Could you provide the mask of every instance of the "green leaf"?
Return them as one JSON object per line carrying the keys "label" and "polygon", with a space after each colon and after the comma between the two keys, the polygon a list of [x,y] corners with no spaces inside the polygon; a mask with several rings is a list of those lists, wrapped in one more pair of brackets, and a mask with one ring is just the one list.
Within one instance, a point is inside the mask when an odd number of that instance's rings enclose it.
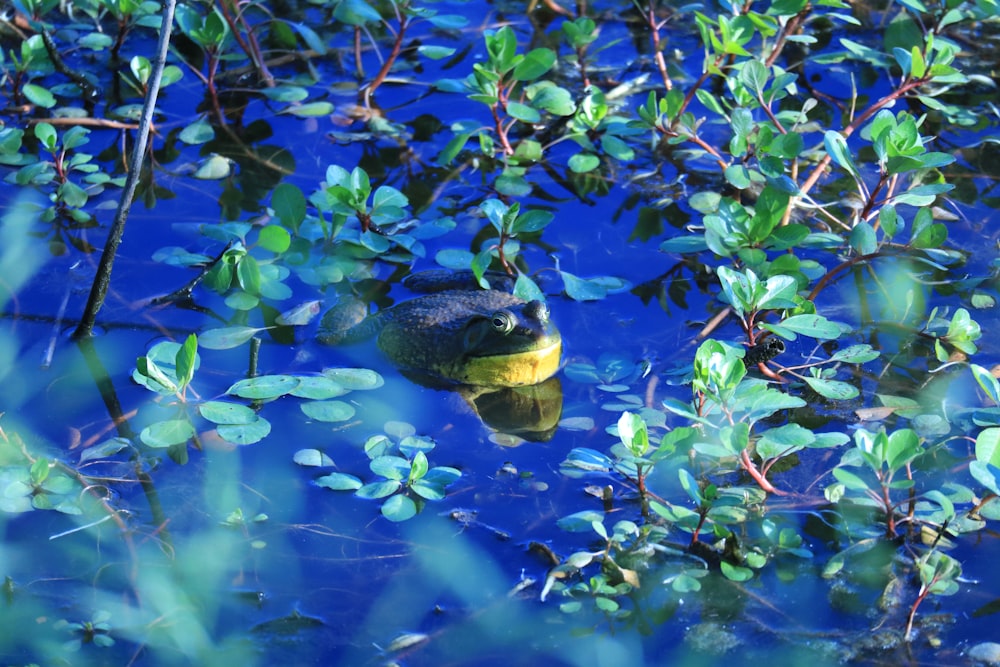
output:
{"label": "green leaf", "polygon": [[175,365],[177,381],[180,388],[184,388],[189,384],[193,377],[194,372],[198,365],[198,357],[197,353],[198,341],[196,334],[190,334],[186,339],[183,345],[179,348],[175,357]]}
{"label": "green leaf", "polygon": [[327,116],[333,113],[334,107],[333,103],[322,101],[292,105],[279,112],[280,113],[293,115],[299,117],[312,117]]}
{"label": "green leaf", "polygon": [[600,163],[600,157],[591,153],[577,153],[569,158],[567,165],[573,173],[587,173],[599,167]]}
{"label": "green leaf", "polygon": [[417,48],[417,52],[421,55],[433,60],[438,60],[452,56],[456,51],[456,49],[448,47],[431,45],[419,45]]}
{"label": "green leaf", "polygon": [[1000,495],[1000,469],[985,461],[981,460],[976,460],[969,463],[969,471],[973,478],[994,494]]}
{"label": "green leaf", "polygon": [[[329,467],[335,465],[333,459],[319,449],[300,449],[293,456],[293,462],[301,466],[314,467]],[[358,481],[358,486],[352,488],[359,488],[361,484]]]}
{"label": "green leaf", "polygon": [[190,145],[200,145],[211,141],[215,136],[214,127],[203,118],[200,119],[186,126],[177,137],[184,143]]}
{"label": "green leaf", "polygon": [[525,104],[517,102],[508,102],[507,107],[507,113],[512,117],[524,122],[532,124],[540,122],[541,116],[539,112],[534,108]]}
{"label": "green leaf", "polygon": [[1000,405],[1000,383],[992,374],[989,370],[976,364],[971,364],[970,368],[977,382],[992,402],[996,405]]}
{"label": "green leaf", "polygon": [[268,420],[258,417],[255,421],[245,424],[221,425],[217,426],[216,431],[221,438],[228,442],[239,445],[246,445],[253,444],[262,440],[270,433],[271,427]]}
{"label": "green leaf", "polygon": [[305,218],[306,212],[306,200],[301,190],[296,186],[289,183],[281,183],[274,189],[271,199],[271,205],[282,224],[289,229],[296,231]]}
{"label": "green leaf", "polygon": [[346,389],[351,390],[367,390],[376,389],[384,385],[384,380],[381,375],[372,370],[363,368],[330,368],[322,371],[324,377],[327,377]]}
{"label": "green leaf", "polygon": [[834,400],[847,400],[855,398],[860,394],[855,386],[839,381],[829,380],[813,377],[806,377],[805,380],[814,391],[826,398]]}
{"label": "green leaf", "polygon": [[194,178],[205,180],[220,180],[229,176],[231,171],[231,164],[230,160],[222,156],[216,155],[212,155],[203,162],[193,174]]}
{"label": "green leaf", "polygon": [[831,361],[840,361],[846,363],[859,364],[871,361],[879,357],[880,353],[867,344],[858,344],[836,351],[831,357]]}
{"label": "green leaf", "polygon": [[924,452],[920,444],[919,437],[915,431],[908,428],[894,430],[888,437],[886,447],[883,455],[890,470],[898,470],[915,459]]}
{"label": "green leaf", "polygon": [[864,221],[860,221],[855,225],[850,234],[850,245],[858,255],[868,255],[876,252],[878,245],[875,230],[870,224]]}
{"label": "green leaf", "polygon": [[780,326],[795,333],[821,340],[833,340],[838,338],[842,332],[841,327],[837,324],[820,315],[802,314],[804,315],[796,315],[786,318],[780,322]]}
{"label": "green leaf", "polygon": [[678,474],[681,485],[684,490],[695,504],[701,506],[705,501],[697,480],[686,468],[679,468]]}
{"label": "green leaf", "polygon": [[298,33],[309,48],[321,55],[326,55],[328,49],[324,41],[312,28],[305,24],[297,22],[287,21],[287,25],[291,26]]}
{"label": "green leaf", "polygon": [[556,520],[559,528],[568,532],[589,532],[593,530],[593,523],[602,523],[604,518],[603,513],[593,510],[584,510]]}
{"label": "green leaf", "polygon": [[335,490],[350,490],[352,491],[359,490],[363,485],[360,479],[351,475],[336,472],[319,478],[315,480],[315,484],[320,487]]}
{"label": "green leaf", "polygon": [[400,522],[408,520],[417,514],[417,507],[412,499],[401,494],[393,496],[384,502],[381,508],[381,512],[384,517],[394,522]]}
{"label": "green leaf", "polygon": [[408,483],[411,484],[424,477],[428,470],[429,466],[427,458],[423,451],[418,451],[412,460],[408,478]]}
{"label": "green leaf", "polygon": [[753,571],[748,568],[731,564],[727,561],[720,561],[720,568],[724,576],[731,581],[740,582],[744,582],[753,578]]}
{"label": "green leaf", "polygon": [[80,463],[95,460],[105,459],[127,448],[131,447],[131,443],[128,439],[121,437],[115,437],[84,449],[80,456]]}
{"label": "green leaf", "polygon": [[846,141],[842,135],[832,130],[827,130],[824,135],[824,144],[829,155],[834,162],[846,170],[858,180],[860,175],[847,145]]}
{"label": "green leaf", "polygon": [[366,23],[377,23],[381,21],[381,15],[373,7],[363,0],[342,0],[334,7],[333,17],[338,21],[345,24],[355,26],[360,26]]}
{"label": "green leaf", "polygon": [[316,400],[325,400],[338,397],[349,393],[349,390],[338,383],[329,378],[321,376],[298,376],[299,384],[288,394],[301,398]]}
{"label": "green leaf", "polygon": [[[798,288],[798,284],[794,277],[782,274],[770,277],[765,281],[763,294],[756,299],[756,307],[761,310],[794,308],[797,304],[795,298]],[[787,318],[782,324],[786,323],[791,318]]]}
{"label": "green leaf", "polygon": [[975,446],[975,452],[976,460],[1000,468],[1000,428],[996,427],[993,427],[982,430],[977,436]]}
{"label": "green leaf", "polygon": [[355,408],[346,402],[331,400],[324,401],[313,401],[301,404],[300,408],[305,415],[314,420],[327,423],[347,421],[351,419],[355,414]]}
{"label": "green leaf", "polygon": [[514,78],[519,81],[532,81],[538,78],[550,70],[556,61],[556,54],[551,49],[545,48],[538,48],[527,53],[524,57],[515,67],[513,73]]}
{"label": "green leaf", "polygon": [[389,496],[397,492],[402,486],[401,482],[397,480],[386,480],[367,484],[358,488],[355,495],[361,498],[372,499],[377,499]]}
{"label": "green leaf", "polygon": [[187,443],[195,434],[195,430],[191,422],[185,419],[159,421],[146,427],[140,432],[140,440],[149,447],[156,448],[163,448]]}
{"label": "green leaf", "polygon": [[243,425],[252,423],[258,419],[258,415],[249,407],[235,403],[219,401],[206,401],[198,406],[198,410],[202,417],[211,422],[220,425]]}
{"label": "green leaf", "polygon": [[299,380],[296,376],[284,375],[268,375],[242,380],[232,385],[226,392],[227,394],[249,399],[260,400],[274,399],[292,392],[299,385]]}
{"label": "green leaf", "polygon": [[867,483],[860,477],[840,466],[834,468],[832,472],[835,478],[848,489],[856,491],[867,491],[869,487]]}
{"label": "green leaf", "polygon": [[772,459],[788,455],[801,448],[810,446],[816,438],[812,431],[793,422],[764,431],[756,443],[757,454],[763,459]]}
{"label": "green leaf", "polygon": [[758,60],[753,59],[745,62],[740,72],[740,79],[743,84],[758,96],[762,96],[768,80],[770,73],[768,68]]}
{"label": "green leaf", "polygon": [[372,459],[369,465],[372,472],[391,480],[401,481],[409,478],[411,466],[409,461],[399,456],[387,455],[382,455]]}
{"label": "green leaf", "polygon": [[141,357],[137,358],[136,371],[133,375],[133,379],[138,383],[157,393],[166,394],[172,394],[178,392],[178,387],[175,379],[162,370],[160,368],[151,357]]}
{"label": "green leaf", "polygon": [[[576,105],[571,93],[564,88],[554,85],[547,85],[539,87],[542,82],[533,84],[536,88],[532,97],[530,97],[533,107],[558,116],[570,116],[576,111]],[[547,81],[543,83],[551,83]]]}
{"label": "green leaf", "polygon": [[279,254],[284,253],[291,246],[291,237],[288,231],[284,227],[276,225],[267,225],[260,230],[258,238],[258,242],[260,246],[274,253]]}
{"label": "green leaf", "polygon": [[578,277],[565,271],[561,271],[560,276],[563,281],[565,290],[568,296],[577,301],[586,301],[603,299],[607,295],[607,291],[603,286],[598,283],[584,279]]}
{"label": "green leaf", "polygon": [[30,83],[22,85],[22,92],[27,99],[33,104],[48,109],[54,107],[57,102],[55,96],[47,89],[41,86]]}
{"label": "green leaf", "polygon": [[217,350],[231,349],[240,346],[252,338],[258,333],[267,329],[261,328],[241,326],[234,326],[205,330],[198,341],[202,348]]}

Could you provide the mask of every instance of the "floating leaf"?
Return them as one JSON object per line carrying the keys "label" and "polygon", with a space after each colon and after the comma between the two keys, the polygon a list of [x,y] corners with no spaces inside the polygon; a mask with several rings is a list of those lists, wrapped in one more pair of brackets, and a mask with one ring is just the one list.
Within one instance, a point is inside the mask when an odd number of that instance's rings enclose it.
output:
{"label": "floating leaf", "polygon": [[575,300],[580,301],[599,300],[605,298],[607,294],[607,290],[599,283],[589,280],[580,278],[565,271],[560,271],[560,275],[563,281],[567,295]]}
{"label": "floating leaf", "polygon": [[270,423],[265,419],[259,417],[254,421],[248,424],[226,425],[219,425],[216,429],[219,436],[224,440],[231,443],[239,445],[246,445],[253,444],[262,440],[270,433],[271,427]]}
{"label": "floating leaf", "polygon": [[604,518],[604,513],[593,510],[585,510],[561,518],[557,520],[557,526],[563,530],[570,532],[588,532],[593,530],[593,523],[602,523]]}
{"label": "floating leaf", "polygon": [[295,326],[299,326],[307,324],[313,320],[321,311],[321,301],[317,300],[310,300],[284,312],[275,319],[276,323],[284,325]]}
{"label": "floating leaf", "polygon": [[346,421],[352,418],[355,413],[355,408],[349,404],[342,401],[329,400],[325,401],[313,401],[301,404],[301,409],[308,417],[317,421],[326,422],[337,422]]}
{"label": "floating leaf", "polygon": [[384,384],[384,379],[376,372],[370,369],[358,368],[331,368],[322,370],[323,375],[349,390],[367,390],[379,388]]}
{"label": "floating leaf", "polygon": [[112,456],[122,450],[131,447],[131,443],[128,439],[121,437],[115,437],[83,450],[80,457],[80,463],[93,460],[103,459]]}
{"label": "floating leaf", "polygon": [[219,425],[227,425],[250,424],[258,419],[258,415],[251,409],[241,404],[219,401],[208,401],[198,406],[199,413],[207,420]]}
{"label": "floating leaf", "polygon": [[724,576],[731,581],[742,582],[750,580],[753,576],[753,571],[750,569],[745,567],[734,565],[724,560],[720,562],[720,568]]}
{"label": "floating leaf", "polygon": [[854,386],[840,381],[823,379],[812,377],[806,377],[805,380],[814,391],[826,398],[837,400],[847,400],[855,398],[859,395],[858,389]]}
{"label": "floating leaf", "polygon": [[293,456],[293,462],[299,465],[314,467],[329,467],[334,465],[334,461],[328,455],[317,449],[300,449]]}
{"label": "floating leaf", "polygon": [[355,477],[347,474],[335,472],[319,478],[314,482],[318,486],[334,490],[357,490],[363,487],[362,481]]}
{"label": "floating leaf", "polygon": [[780,327],[812,338],[823,340],[832,340],[838,338],[843,331],[837,323],[831,321],[820,315],[802,314],[804,315],[796,315],[786,318],[780,322]]}
{"label": "floating leaf", "polygon": [[401,522],[409,519],[417,514],[417,507],[412,499],[401,494],[393,496],[384,502],[381,508],[381,513],[389,520],[395,522]]}
{"label": "floating leaf", "polygon": [[206,330],[202,332],[198,340],[199,344],[204,348],[218,350],[232,349],[245,343],[261,331],[266,331],[267,328],[240,326],[233,326]]}
{"label": "floating leaf", "polygon": [[159,421],[143,429],[140,434],[140,440],[149,447],[158,448],[163,448],[187,443],[195,434],[195,430],[191,422],[185,419]]}
{"label": "floating leaf", "polygon": [[452,56],[456,52],[455,48],[431,45],[421,45],[416,48],[419,54],[433,60],[438,60]]}
{"label": "floating leaf", "polygon": [[880,353],[867,344],[858,344],[837,351],[831,356],[831,360],[857,364],[869,362],[879,357]]}
{"label": "floating leaf", "polygon": [[200,165],[193,175],[196,178],[203,180],[220,180],[229,176],[231,172],[231,162],[229,159],[219,155],[212,155]]}
{"label": "floating leaf", "polygon": [[200,145],[211,141],[215,136],[214,127],[203,118],[202,118],[185,127],[180,133],[178,138],[187,145]]}
{"label": "floating leaf", "polygon": [[405,480],[409,478],[411,469],[411,463],[406,459],[399,456],[386,455],[376,457],[370,461],[370,468],[374,473],[391,480]]}
{"label": "floating leaf", "polygon": [[347,389],[342,386],[338,383],[324,376],[299,376],[299,383],[289,394],[296,397],[314,400],[325,400],[338,397],[349,393]]}
{"label": "floating leaf", "polygon": [[366,484],[358,488],[356,494],[359,497],[369,499],[377,499],[389,496],[397,492],[402,486],[398,480],[384,480],[382,481]]}
{"label": "floating leaf", "polygon": [[322,101],[309,103],[292,105],[280,112],[300,117],[310,117],[327,116],[333,113],[334,109],[334,104],[327,102]]}
{"label": "floating leaf", "polygon": [[268,375],[242,380],[231,386],[225,393],[249,399],[261,400],[274,399],[292,392],[298,385],[300,381],[298,377],[287,375]]}

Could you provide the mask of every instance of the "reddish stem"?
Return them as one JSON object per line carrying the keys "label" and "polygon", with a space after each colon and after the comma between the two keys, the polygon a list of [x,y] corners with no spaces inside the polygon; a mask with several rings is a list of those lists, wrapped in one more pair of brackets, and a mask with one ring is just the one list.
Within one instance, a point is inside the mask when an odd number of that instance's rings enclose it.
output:
{"label": "reddish stem", "polygon": [[744,449],[740,455],[740,461],[741,465],[760,487],[767,492],[777,495],[788,495],[787,492],[782,491],[774,487],[759,470],[753,462],[747,449]]}
{"label": "reddish stem", "polygon": [[364,104],[366,108],[370,108],[370,100],[375,91],[384,81],[395,62],[400,54],[408,23],[408,17],[404,14],[399,14],[399,28],[396,35],[391,52],[370,84],[364,88]]}

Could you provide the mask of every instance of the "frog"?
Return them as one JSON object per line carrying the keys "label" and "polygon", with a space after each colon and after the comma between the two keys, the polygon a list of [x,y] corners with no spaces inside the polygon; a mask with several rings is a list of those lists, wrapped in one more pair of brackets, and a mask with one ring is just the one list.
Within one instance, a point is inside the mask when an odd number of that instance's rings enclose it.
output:
{"label": "frog", "polygon": [[539,300],[525,300],[503,289],[511,284],[505,277],[488,276],[489,289],[480,288],[471,272],[445,272],[432,270],[413,274],[403,284],[412,290],[427,293],[369,314],[367,303],[349,297],[343,299],[323,316],[317,339],[324,344],[350,343],[374,337],[379,349],[400,369],[420,377],[461,385],[488,387],[516,387],[536,385],[553,376],[560,367],[562,339],[545,303]]}

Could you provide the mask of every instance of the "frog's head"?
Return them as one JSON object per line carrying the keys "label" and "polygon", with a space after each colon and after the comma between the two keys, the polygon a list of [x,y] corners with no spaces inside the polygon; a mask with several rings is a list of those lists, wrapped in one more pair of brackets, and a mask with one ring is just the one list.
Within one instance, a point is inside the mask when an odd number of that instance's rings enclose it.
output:
{"label": "frog's head", "polygon": [[559,367],[561,351],[561,335],[550,318],[547,306],[542,302],[535,300],[499,309],[488,315],[477,315],[470,318],[463,332],[461,355],[463,359],[457,380],[470,385],[491,386],[521,386],[538,384],[555,374]]}

